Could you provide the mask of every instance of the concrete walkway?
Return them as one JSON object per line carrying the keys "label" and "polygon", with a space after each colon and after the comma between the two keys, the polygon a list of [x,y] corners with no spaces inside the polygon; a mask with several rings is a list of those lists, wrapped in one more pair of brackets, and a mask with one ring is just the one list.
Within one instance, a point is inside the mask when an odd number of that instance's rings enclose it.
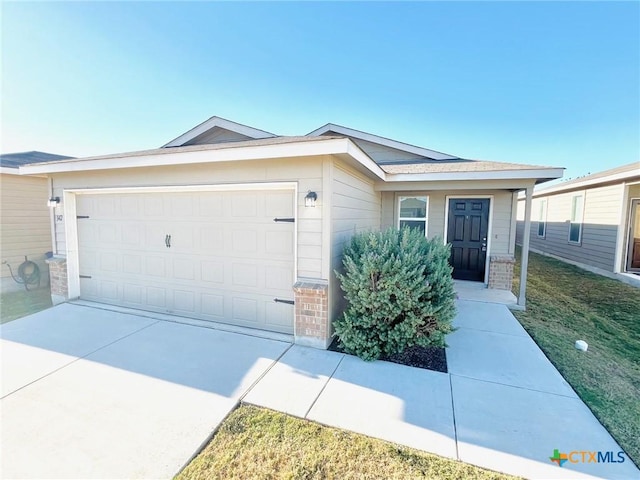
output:
{"label": "concrete walkway", "polygon": [[[549,460],[555,449],[567,454],[573,451],[613,452],[614,460],[621,449],[545,356],[504,305],[458,300],[458,314],[454,323],[459,329],[448,337],[447,357],[449,373],[445,374],[380,361],[368,363],[351,356],[293,346],[245,396],[243,401],[329,425],[376,437],[498,471],[535,479],[598,478],[615,479],[640,478],[640,472],[627,457],[625,463],[565,463],[561,468]],[[582,454],[571,457],[577,461]]]}
{"label": "concrete walkway", "polygon": [[95,305],[64,304],[1,326],[0,478],[170,478],[187,463],[240,400],[492,469],[531,478],[640,478],[640,471],[627,459],[624,463],[569,463],[559,468],[548,459],[554,452],[589,451],[614,452],[614,459],[620,449],[533,342],[504,305],[459,300],[456,332],[448,337],[448,375],[380,361],[368,363],[348,355],[296,346],[287,342],[166,321],[172,317],[115,309],[106,310]]}

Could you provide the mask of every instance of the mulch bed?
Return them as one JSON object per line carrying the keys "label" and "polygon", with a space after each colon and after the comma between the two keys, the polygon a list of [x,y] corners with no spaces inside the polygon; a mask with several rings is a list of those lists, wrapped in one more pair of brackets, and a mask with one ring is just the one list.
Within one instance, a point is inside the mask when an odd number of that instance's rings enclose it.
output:
{"label": "mulch bed", "polygon": [[[431,370],[443,373],[448,373],[445,349],[440,347],[425,347],[413,346],[402,353],[387,357],[381,357],[380,360],[382,360],[404,365]],[[338,337],[335,337],[332,343],[329,347],[329,350],[338,352],[345,353],[340,344]]]}

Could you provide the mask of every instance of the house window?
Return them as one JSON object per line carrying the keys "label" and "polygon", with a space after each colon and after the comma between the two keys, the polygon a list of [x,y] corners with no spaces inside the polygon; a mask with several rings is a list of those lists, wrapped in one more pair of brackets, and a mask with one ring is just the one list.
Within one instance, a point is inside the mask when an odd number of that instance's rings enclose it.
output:
{"label": "house window", "polygon": [[426,237],[427,231],[427,223],[428,197],[424,196],[403,197],[405,196],[399,198],[399,203],[398,228],[408,227],[419,229]]}
{"label": "house window", "polygon": [[569,242],[574,243],[580,243],[581,241],[584,204],[584,198],[583,194],[580,194],[572,196],[570,225],[569,232]]}
{"label": "house window", "polygon": [[546,228],[547,206],[547,199],[541,199],[539,203],[538,216],[538,227],[537,236],[541,238],[545,238],[546,234]]}

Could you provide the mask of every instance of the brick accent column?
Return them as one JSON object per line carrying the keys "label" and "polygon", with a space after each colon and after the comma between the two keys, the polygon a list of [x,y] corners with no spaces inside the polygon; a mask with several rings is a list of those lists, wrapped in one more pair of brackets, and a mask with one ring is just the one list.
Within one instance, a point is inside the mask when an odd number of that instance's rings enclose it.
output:
{"label": "brick accent column", "polygon": [[328,305],[328,285],[325,283],[315,283],[312,281],[299,281],[294,284],[295,312],[295,320],[294,329],[295,343],[298,344],[323,349],[327,349],[331,341],[331,329],[329,324]]}
{"label": "brick accent column", "polygon": [[514,256],[504,255],[496,255],[490,257],[489,274],[488,288],[497,289],[508,290],[510,291],[512,287],[513,275],[515,260]]}
{"label": "brick accent column", "polygon": [[67,262],[65,257],[60,257],[56,256],[46,260],[49,267],[50,284],[52,303],[55,305],[62,303],[68,300],[68,289],[67,266]]}

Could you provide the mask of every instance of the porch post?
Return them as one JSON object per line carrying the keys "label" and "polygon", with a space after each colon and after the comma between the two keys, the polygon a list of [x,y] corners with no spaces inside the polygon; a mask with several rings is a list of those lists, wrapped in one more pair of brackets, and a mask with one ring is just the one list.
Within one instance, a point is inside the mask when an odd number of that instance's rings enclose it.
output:
{"label": "porch post", "polygon": [[530,240],[531,220],[533,185],[526,188],[525,213],[525,219],[522,244],[521,271],[520,280],[520,289],[518,301],[518,305],[522,307],[526,307],[526,287],[528,263],[529,249]]}

